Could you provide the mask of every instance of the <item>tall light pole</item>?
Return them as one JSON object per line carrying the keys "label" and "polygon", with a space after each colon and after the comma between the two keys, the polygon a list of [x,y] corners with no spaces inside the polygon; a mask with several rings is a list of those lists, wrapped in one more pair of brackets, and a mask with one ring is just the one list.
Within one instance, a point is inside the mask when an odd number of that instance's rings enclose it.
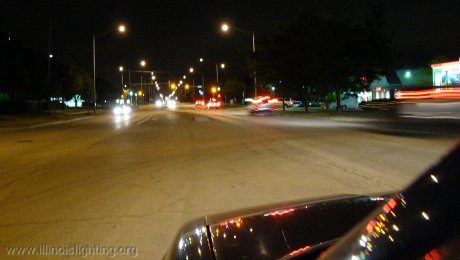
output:
{"label": "tall light pole", "polygon": [[[257,80],[256,73],[256,56],[255,37],[255,32],[253,31],[249,31],[241,29],[235,27],[231,27],[236,31],[239,31],[245,33],[251,34],[252,36],[252,40],[253,68],[254,89],[254,96],[257,96]],[[230,26],[226,23],[223,23],[221,26],[221,31],[225,33],[226,33],[230,30]]]}
{"label": "tall light pole", "polygon": [[193,74],[194,72],[194,68],[192,67],[189,68],[189,73],[192,74],[192,90],[193,90],[192,94],[192,98],[194,98],[195,90],[194,78],[195,78]]}
{"label": "tall light pole", "polygon": [[[218,62],[211,61],[206,59],[206,60],[202,58],[200,58],[200,62],[203,63],[203,62],[207,62],[211,64],[214,63],[215,67],[216,75],[216,84],[219,85],[219,66]],[[220,66],[223,70],[225,68],[225,64],[223,63],[221,63]]]}
{"label": "tall light pole", "polygon": [[[95,35],[97,34],[93,33],[92,42],[93,52],[92,50],[93,58],[93,91],[94,111],[96,111],[97,103],[96,103],[97,98],[96,83],[96,37],[101,37],[114,31],[114,29],[113,29],[100,34]],[[117,29],[119,33],[125,33],[126,31],[126,27],[123,25],[119,25]]]}
{"label": "tall light pole", "polygon": [[[201,72],[203,88],[203,100],[207,100],[205,98],[205,83],[203,71],[203,66],[201,66]],[[205,59],[201,58],[199,59],[200,63],[202,63],[205,61],[203,60]]]}
{"label": "tall light pole", "polygon": [[123,66],[119,66],[119,70],[121,74],[121,80],[122,90],[124,85],[124,80],[123,76],[124,72],[124,67]]}
{"label": "tall light pole", "polygon": [[[141,92],[144,93],[143,84],[143,79],[142,74],[143,74],[141,70],[140,76],[141,82],[140,81],[141,88]],[[145,68],[146,64],[147,64],[145,60],[141,60],[139,64],[140,64],[141,68]],[[141,97],[142,102],[145,103],[145,98],[143,98]]]}

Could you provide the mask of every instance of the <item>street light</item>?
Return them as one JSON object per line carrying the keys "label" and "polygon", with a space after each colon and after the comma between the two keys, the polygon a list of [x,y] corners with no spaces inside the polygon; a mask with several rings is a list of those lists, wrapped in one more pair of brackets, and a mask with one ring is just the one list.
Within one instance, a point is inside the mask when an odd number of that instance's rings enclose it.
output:
{"label": "street light", "polygon": [[183,79],[186,79],[187,78],[186,75],[183,75]]}
{"label": "street light", "polygon": [[201,58],[198,60],[202,63],[204,60],[205,59]]}
{"label": "street light", "polygon": [[225,23],[224,22],[221,26],[221,30],[224,32],[227,32],[229,29],[229,25]]}
{"label": "street light", "polygon": [[[141,70],[140,76],[141,82],[140,81],[141,90],[145,90],[143,88],[143,74]],[[146,61],[142,59],[139,63],[142,68],[144,68],[147,64],[147,62]],[[142,98],[142,102],[145,103],[145,98]]]}
{"label": "street light", "polygon": [[[94,98],[94,111],[96,111],[97,104],[96,102],[97,98],[96,83],[96,37],[102,37],[102,36],[112,32],[116,29],[112,29],[110,30],[100,34],[95,34],[97,33],[93,32],[92,43],[93,52],[92,50],[93,58],[93,92]],[[125,33],[126,31],[126,27],[123,25],[119,25],[118,28],[118,32],[121,33]],[[52,56],[49,57],[52,58]]]}
{"label": "street light", "polygon": [[124,68],[123,66],[119,66],[119,72],[121,72],[121,78],[122,90],[124,85],[124,80],[123,78],[124,74],[123,76],[124,72],[123,74]]}
{"label": "street light", "polygon": [[226,65],[223,63],[219,66],[223,69],[225,69]]}
{"label": "street light", "polygon": [[[253,61],[253,68],[254,88],[254,96],[257,96],[257,91],[256,64],[256,56],[255,37],[255,32],[253,31],[249,31],[234,27],[233,28],[234,30],[250,34],[252,35],[252,41]],[[221,26],[221,31],[225,33],[226,33],[230,30],[230,26],[226,23],[223,23]]]}
{"label": "street light", "polygon": [[190,73],[193,73],[194,72],[194,68],[192,67],[190,67],[189,70]]}
{"label": "street light", "polygon": [[151,78],[152,80],[156,80],[156,76],[154,74]]}
{"label": "street light", "polygon": [[122,24],[118,26],[118,30],[120,33],[124,33],[126,31],[126,27]]}

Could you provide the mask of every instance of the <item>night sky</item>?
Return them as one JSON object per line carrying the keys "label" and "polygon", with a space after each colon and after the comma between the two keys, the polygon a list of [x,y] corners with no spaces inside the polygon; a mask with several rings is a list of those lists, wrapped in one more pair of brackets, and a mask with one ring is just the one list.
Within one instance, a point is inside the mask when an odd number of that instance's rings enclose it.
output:
{"label": "night sky", "polygon": [[[240,45],[250,47],[251,39],[248,35],[237,33],[225,36],[219,32],[219,23],[224,20],[230,21],[239,27],[255,31],[258,39],[269,36],[277,32],[297,15],[300,10],[309,4],[309,0],[258,1],[87,1],[10,1],[0,0],[0,31],[19,38],[29,47],[47,50],[49,23],[52,23],[52,51],[55,56],[77,65],[90,72],[91,68],[91,36],[93,31],[100,33],[111,29],[121,22],[127,24],[128,32],[125,36],[110,34],[97,40],[97,73],[114,82],[118,82],[117,66],[122,65],[138,70],[138,61],[142,58],[147,60],[149,69],[157,71],[169,71],[184,75],[190,66],[196,65],[200,56],[214,61],[224,61],[228,64],[229,74],[242,72],[243,60],[238,51]],[[443,55],[456,60],[460,55],[460,1],[450,0],[422,1],[410,1],[382,0],[387,31],[393,35],[394,45],[401,50],[401,58],[396,66],[405,64],[409,66],[424,65],[435,55]],[[370,1],[355,0],[364,3]],[[212,72],[212,66],[207,69]],[[161,80],[167,80],[165,75]]]}

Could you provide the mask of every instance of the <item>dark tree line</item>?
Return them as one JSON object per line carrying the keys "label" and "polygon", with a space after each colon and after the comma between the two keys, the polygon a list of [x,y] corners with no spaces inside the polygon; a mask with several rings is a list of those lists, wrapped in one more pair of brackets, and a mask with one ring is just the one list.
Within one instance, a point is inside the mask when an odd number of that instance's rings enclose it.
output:
{"label": "dark tree line", "polygon": [[282,33],[264,41],[260,45],[257,58],[258,79],[262,86],[272,84],[277,86],[277,93],[286,97],[298,97],[327,102],[331,102],[331,98],[335,98],[340,110],[340,97],[343,92],[352,91],[359,91],[367,88],[370,82],[383,72],[390,56],[390,50],[389,37],[384,32],[382,14],[378,6],[367,5],[358,9],[358,14],[352,1],[336,1],[325,3],[321,1],[311,1],[311,6],[303,11],[299,17],[285,28]]}
{"label": "dark tree line", "polygon": [[[49,109],[51,97],[60,97],[65,100],[69,100],[78,94],[84,100],[93,100],[93,81],[90,74],[76,66],[58,58],[54,57],[49,60],[47,51],[28,48],[22,45],[21,42],[6,35],[1,35],[0,44],[0,59],[2,60],[0,67],[0,92],[3,98],[0,102],[3,112],[14,112],[37,111]],[[98,78],[98,100],[110,99],[117,94],[115,87],[109,82]]]}

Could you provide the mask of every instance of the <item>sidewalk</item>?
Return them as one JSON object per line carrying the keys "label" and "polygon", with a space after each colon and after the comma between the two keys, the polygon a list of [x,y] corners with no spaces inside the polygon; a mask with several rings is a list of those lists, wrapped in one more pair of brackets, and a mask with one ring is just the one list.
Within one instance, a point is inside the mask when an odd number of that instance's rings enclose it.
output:
{"label": "sidewalk", "polygon": [[0,115],[0,130],[8,130],[26,128],[32,128],[45,126],[64,123],[79,120],[91,118],[97,115],[106,113],[106,109],[98,109],[95,114],[92,110],[82,109],[68,109],[64,110],[57,110],[49,116],[47,113],[33,114],[9,115]]}

